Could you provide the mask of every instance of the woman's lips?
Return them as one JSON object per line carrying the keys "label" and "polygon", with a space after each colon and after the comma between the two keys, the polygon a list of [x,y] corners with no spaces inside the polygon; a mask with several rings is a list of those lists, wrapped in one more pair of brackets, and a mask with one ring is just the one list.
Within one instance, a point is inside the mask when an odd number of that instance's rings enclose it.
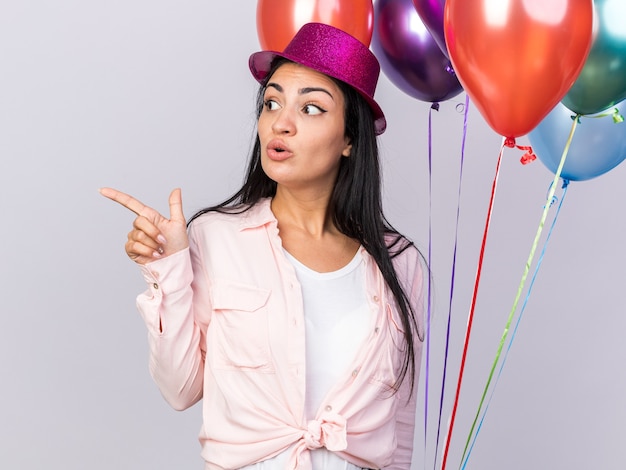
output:
{"label": "woman's lips", "polygon": [[275,139],[268,143],[267,148],[267,156],[272,160],[276,161],[280,161],[285,160],[291,157],[293,153],[281,140]]}

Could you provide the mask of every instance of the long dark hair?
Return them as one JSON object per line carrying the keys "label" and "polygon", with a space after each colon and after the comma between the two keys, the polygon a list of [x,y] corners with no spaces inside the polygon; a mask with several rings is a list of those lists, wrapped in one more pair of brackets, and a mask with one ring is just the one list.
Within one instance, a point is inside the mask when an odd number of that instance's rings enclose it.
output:
{"label": "long dark hair", "polygon": [[[391,260],[415,244],[394,229],[384,216],[382,208],[380,164],[373,115],[366,101],[349,85],[333,79],[343,93],[345,102],[345,133],[352,146],[349,158],[341,158],[337,180],[330,199],[330,209],[336,228],[348,237],[358,240],[376,262],[399,307],[406,346],[398,380],[394,386],[396,390],[409,373],[412,389],[414,385],[416,366],[415,362],[414,335],[423,341],[423,335],[418,326],[415,311],[399,281]],[[218,205],[202,209],[191,217],[188,224],[201,215],[211,211],[226,212],[244,212],[263,198],[272,197],[276,194],[276,183],[267,176],[261,166],[260,140],[257,133],[250,157],[244,184],[236,193]],[[264,86],[279,67],[289,61],[280,58],[274,62],[266,80],[258,91],[256,108],[257,120],[263,109]],[[386,239],[387,236],[391,241],[388,245]]]}

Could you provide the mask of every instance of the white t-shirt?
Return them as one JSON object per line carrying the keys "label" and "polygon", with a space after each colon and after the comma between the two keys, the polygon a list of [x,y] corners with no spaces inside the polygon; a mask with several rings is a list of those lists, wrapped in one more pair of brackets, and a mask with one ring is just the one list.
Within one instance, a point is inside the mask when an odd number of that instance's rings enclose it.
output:
{"label": "white t-shirt", "polygon": [[[306,388],[305,411],[307,420],[314,420],[318,409],[327,394],[340,377],[351,373],[348,369],[372,327],[374,320],[374,316],[366,301],[365,282],[365,269],[359,249],[356,254],[346,266],[334,272],[320,273],[309,268],[285,251],[287,257],[294,267],[301,286],[304,306],[306,349]],[[324,448],[311,451],[312,469],[339,470],[355,470],[360,468],[342,459]],[[290,453],[286,451],[273,458],[245,467],[246,470],[284,470]]]}

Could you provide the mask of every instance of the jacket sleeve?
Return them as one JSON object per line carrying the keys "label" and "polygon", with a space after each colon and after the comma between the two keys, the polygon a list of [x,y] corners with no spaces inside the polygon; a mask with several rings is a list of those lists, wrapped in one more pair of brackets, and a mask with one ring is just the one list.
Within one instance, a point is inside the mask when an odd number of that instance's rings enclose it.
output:
{"label": "jacket sleeve", "polygon": [[421,361],[424,330],[423,283],[423,274],[420,256],[416,248],[411,247],[395,259],[396,271],[400,281],[408,296],[415,315],[418,331],[414,331],[415,375],[412,388],[409,374],[404,380],[395,396],[397,401],[396,426],[397,449],[394,455],[393,464],[388,469],[409,470],[411,466],[416,416],[416,405]]}
{"label": "jacket sleeve", "polygon": [[202,267],[199,251],[190,232],[190,244],[189,248],[141,267],[142,273],[148,285],[148,289],[137,297],[137,307],[147,326],[149,347],[149,370],[166,401],[176,410],[185,410],[202,399],[205,352],[205,334],[210,317],[210,302],[206,285],[205,271]]}

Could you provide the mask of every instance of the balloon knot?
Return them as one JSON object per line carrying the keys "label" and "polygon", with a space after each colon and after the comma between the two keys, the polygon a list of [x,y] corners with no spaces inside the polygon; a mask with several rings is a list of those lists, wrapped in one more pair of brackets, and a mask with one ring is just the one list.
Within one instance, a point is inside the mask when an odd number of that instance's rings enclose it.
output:
{"label": "balloon knot", "polygon": [[439,111],[440,107],[440,104],[438,102],[434,102],[433,104],[432,102],[431,109],[432,109],[436,111]]}
{"label": "balloon knot", "polygon": [[570,180],[566,179],[562,179],[562,189],[566,189],[568,186],[570,182]]}
{"label": "balloon knot", "polygon": [[579,114],[575,115],[570,116],[572,120],[577,122],[577,124],[579,124],[581,123],[580,118],[581,120],[581,115]]}
{"label": "balloon knot", "polygon": [[624,122],[624,118],[620,113],[618,109],[619,108],[615,108],[612,116],[613,118],[614,123],[619,123]]}
{"label": "balloon knot", "polygon": [[524,165],[533,162],[537,158],[533,151],[531,146],[521,146],[516,144],[515,138],[510,137],[505,139],[504,146],[511,148],[516,148],[525,151],[524,155],[521,157],[520,162]]}

